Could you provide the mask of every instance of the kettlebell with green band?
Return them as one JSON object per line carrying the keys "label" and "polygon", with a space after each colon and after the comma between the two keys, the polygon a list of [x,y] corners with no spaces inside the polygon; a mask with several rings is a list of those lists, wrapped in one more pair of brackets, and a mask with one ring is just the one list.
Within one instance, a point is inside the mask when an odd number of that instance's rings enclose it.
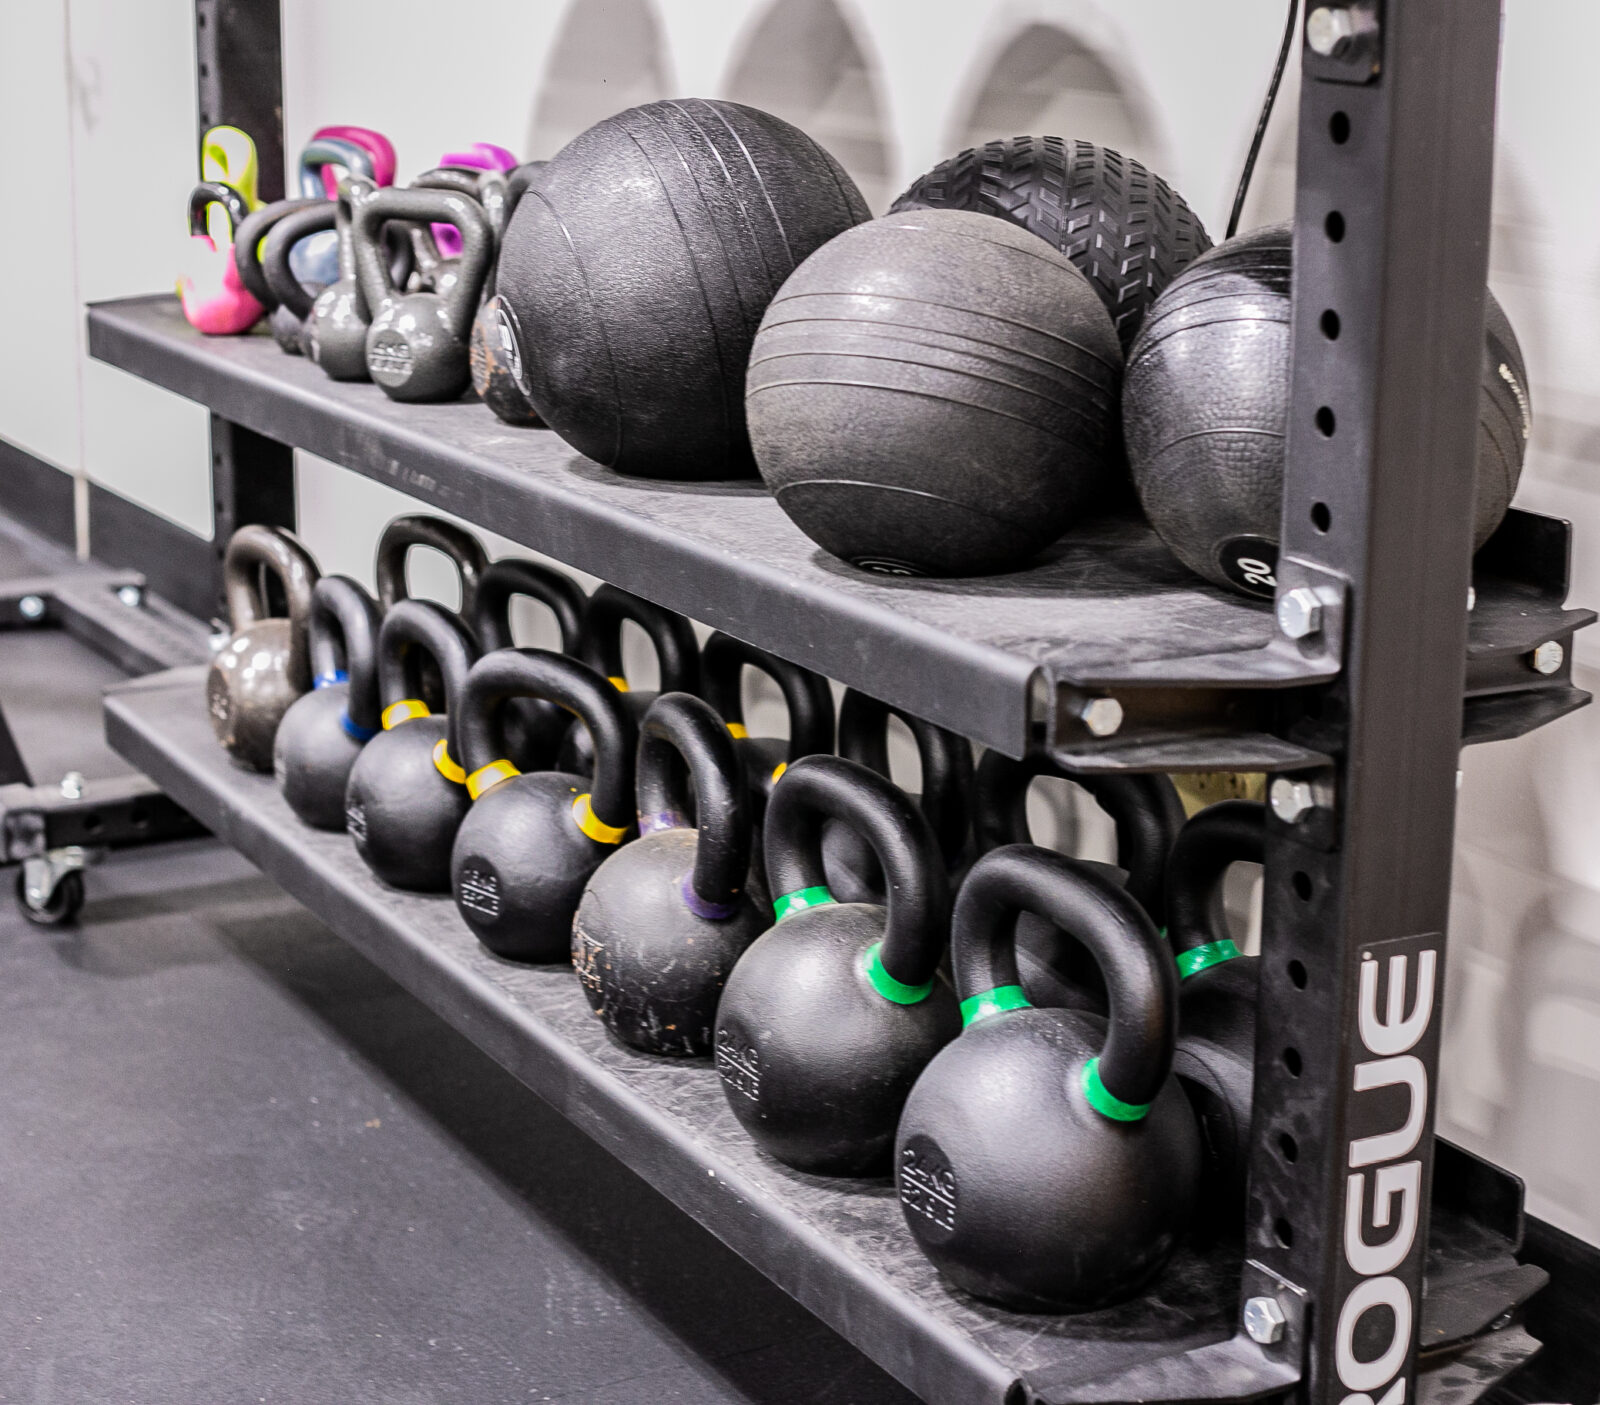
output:
{"label": "kettlebell with green band", "polygon": [[[765,824],[767,874],[777,923],[744,953],[728,981],[718,1010],[714,1059],[728,1102],[739,1121],[764,1150],[791,1167],[819,1175],[872,1175],[886,1171],[903,1101],[924,1065],[960,1030],[955,998],[938,970],[948,937],[949,887],[934,837],[921,813],[898,788],[863,765],[832,756],[809,756],[788,767],[772,791]],[[821,854],[822,824],[831,818],[856,826],[865,835],[888,879],[888,905],[837,903],[826,887]]]}
{"label": "kettlebell with green band", "polygon": [[[417,892],[443,892],[449,890],[451,845],[469,805],[459,732],[462,694],[477,651],[472,636],[456,616],[430,600],[399,600],[385,613],[378,635],[378,668],[382,731],[365,745],[352,768],[346,794],[346,825],[362,858],[379,878],[395,887]],[[442,681],[446,713],[440,716],[420,697],[421,659],[431,659]]]}
{"label": "kettlebell with green band", "polygon": [[1263,862],[1266,811],[1258,801],[1224,801],[1200,811],[1181,828],[1166,865],[1168,936],[1179,976],[1179,1035],[1174,1067],[1194,1109],[1218,1192],[1243,1207],[1252,1106],[1259,958],[1242,956],[1228,934],[1221,898],[1222,881],[1233,862]]}
{"label": "kettlebell with green band", "polygon": [[[656,655],[661,692],[676,691],[700,694],[700,654],[693,628],[684,617],[606,583],[589,596],[585,661],[602,673],[624,697],[637,725],[658,693],[632,688],[624,674],[622,633],[624,622],[632,622],[642,630]],[[560,770],[584,776],[592,771],[594,760],[588,731],[573,724],[563,742],[557,764]]]}
{"label": "kettlebell with green band", "polygon": [[[470,532],[442,518],[422,513],[393,518],[380,534],[375,553],[374,575],[378,602],[385,613],[398,601],[409,598],[407,566],[412,548],[430,547],[444,555],[456,571],[461,602],[455,616],[471,631],[479,582],[488,564],[487,556],[479,540]],[[423,657],[420,698],[436,711],[445,709],[442,686],[431,658]]]}
{"label": "kettlebell with green band", "polygon": [[[1193,1114],[1171,1071],[1177,1018],[1177,977],[1168,948],[1143,909],[1124,889],[1093,867],[1032,845],[1010,845],[981,856],[960,887],[952,923],[952,959],[965,1030],[926,1067],[906,1103],[895,1144],[896,1186],[906,1223],[922,1250],[945,1276],[967,1292],[1018,1311],[1082,1311],[1127,1299],[1160,1270],[1192,1215],[1202,1161]],[[1111,1016],[1031,1006],[1020,986],[1012,939],[1018,913],[1034,913],[1087,948],[1103,968]]]}
{"label": "kettlebell with green band", "polygon": [[710,705],[685,693],[664,693],[646,711],[639,737],[636,790],[640,837],[610,855],[590,877],[572,927],[572,960],[590,1004],[613,1034],[630,1046],[655,1055],[693,1056],[711,1054],[718,1000],[736,960],[771,922],[770,912],[755,905],[745,888],[749,859],[749,806],[732,737]]}
{"label": "kettlebell with green band", "polygon": [[[1165,864],[1173,841],[1184,821],[1183,806],[1170,780],[1158,774],[1080,773],[1067,771],[1039,752],[1018,761],[991,750],[984,755],[976,770],[974,810],[976,849],[980,855],[1005,844],[1030,842],[1031,836],[1027,815],[1028,788],[1036,776],[1060,776],[1082,787],[1115,822],[1117,865],[1129,894],[1141,905],[1159,929],[1165,922]],[[1019,915],[1016,957],[1024,989],[1035,1004],[1105,1011],[1106,1003],[1101,966],[1075,944],[1061,939],[1048,923],[1028,911]]]}
{"label": "kettlebell with green band", "polygon": [[[622,698],[603,676],[578,661],[540,649],[502,649],[483,657],[468,679],[462,713],[462,741],[472,808],[456,837],[451,863],[452,887],[460,914],[487,948],[499,956],[521,961],[564,962],[571,957],[573,918],[589,875],[633,833],[632,793],[637,724]],[[528,697],[550,701],[574,714],[590,735],[596,760],[591,777],[557,771],[523,774],[508,758],[499,719],[506,700]]]}
{"label": "kettlebell with green band", "polygon": [[[484,654],[514,646],[510,617],[511,600],[520,596],[542,603],[554,617],[561,639],[561,653],[579,658],[585,646],[585,622],[588,600],[581,588],[571,577],[532,561],[507,557],[490,565],[480,578],[473,605],[472,624]],[[508,698],[501,718],[508,758],[521,772],[554,769],[560,745],[572,723],[571,714],[551,701],[534,698]]]}
{"label": "kettlebell with green band", "polygon": [[[935,833],[947,872],[954,872],[967,856],[974,773],[971,744],[965,739],[854,689],[847,689],[840,706],[838,737],[839,755],[862,763],[886,778],[890,776],[888,723],[891,715],[902,719],[916,744],[921,770],[922,793],[912,796]],[[840,901],[882,902],[884,878],[869,847],[853,828],[832,821],[824,828],[823,851],[829,886]]]}
{"label": "kettlebell with green band", "polygon": [[313,690],[301,696],[288,710],[278,728],[274,750],[274,772],[288,805],[305,824],[335,832],[345,828],[345,798],[350,771],[363,746],[380,728],[376,652],[380,618],[376,604],[358,583],[343,575],[320,578],[311,596],[310,638]]}

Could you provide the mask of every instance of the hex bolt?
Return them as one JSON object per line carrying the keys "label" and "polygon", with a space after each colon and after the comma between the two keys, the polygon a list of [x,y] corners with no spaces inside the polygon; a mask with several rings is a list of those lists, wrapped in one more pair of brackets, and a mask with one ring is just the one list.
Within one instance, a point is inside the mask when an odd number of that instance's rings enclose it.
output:
{"label": "hex bolt", "polygon": [[85,785],[85,779],[82,774],[76,771],[70,771],[63,776],[59,788],[64,799],[77,800],[83,797]]}
{"label": "hex bolt", "polygon": [[1276,618],[1281,632],[1289,638],[1298,640],[1320,633],[1322,626],[1322,605],[1311,588],[1302,586],[1293,588],[1279,597],[1276,604]]}
{"label": "hex bolt", "polygon": [[142,592],[139,586],[127,584],[117,588],[117,597],[121,604],[129,608],[138,608],[142,602]]}
{"label": "hex bolt", "polygon": [[1102,738],[1112,736],[1120,730],[1124,719],[1124,711],[1120,702],[1110,696],[1089,699],[1080,706],[1077,713],[1092,735]]}
{"label": "hex bolt", "polygon": [[1312,787],[1307,781],[1288,777],[1278,777],[1272,783],[1269,794],[1271,808],[1278,819],[1287,824],[1295,824],[1315,809],[1316,804]]}
{"label": "hex bolt", "polygon": [[45,610],[45,602],[39,595],[29,594],[20,598],[18,602],[18,609],[23,618],[30,621],[36,621],[43,617]]}
{"label": "hex bolt", "polygon": [[1243,1325],[1248,1336],[1258,1344],[1270,1345],[1281,1341],[1285,1334],[1287,1320],[1282,1308],[1276,1298],[1265,1296],[1258,1296],[1248,1299],[1243,1308]]}
{"label": "hex bolt", "polygon": [[1311,11],[1306,22],[1306,40],[1311,49],[1321,57],[1332,57],[1339,53],[1357,33],[1357,22],[1348,6],[1319,6]]}
{"label": "hex bolt", "polygon": [[1544,675],[1554,674],[1562,667],[1565,657],[1564,649],[1561,643],[1552,640],[1540,643],[1531,654],[1531,663],[1534,670]]}

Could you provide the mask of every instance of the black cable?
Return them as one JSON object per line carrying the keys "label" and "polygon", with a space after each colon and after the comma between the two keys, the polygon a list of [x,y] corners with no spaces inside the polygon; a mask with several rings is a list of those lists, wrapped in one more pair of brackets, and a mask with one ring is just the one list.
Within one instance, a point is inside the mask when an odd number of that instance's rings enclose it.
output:
{"label": "black cable", "polygon": [[1262,145],[1295,36],[1299,0],[1290,0],[1286,25],[1276,64],[1260,115],[1257,127],[1242,171],[1225,237],[1231,239],[1236,234],[1256,162]]}

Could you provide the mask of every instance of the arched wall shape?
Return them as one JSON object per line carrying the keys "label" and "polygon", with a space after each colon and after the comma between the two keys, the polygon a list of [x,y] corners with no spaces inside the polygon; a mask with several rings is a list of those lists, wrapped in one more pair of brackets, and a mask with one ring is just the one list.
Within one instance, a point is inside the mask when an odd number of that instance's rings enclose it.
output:
{"label": "arched wall shape", "polygon": [[834,0],[778,0],[754,27],[724,87],[727,98],[768,111],[800,127],[832,153],[855,181],[873,213],[883,213],[893,193],[888,187],[893,167],[891,141],[879,95],[878,65],[869,55]]}
{"label": "arched wall shape", "polygon": [[550,49],[528,133],[527,159],[548,159],[582,131],[619,111],[669,95],[669,65],[658,17],[650,0],[574,0]]}

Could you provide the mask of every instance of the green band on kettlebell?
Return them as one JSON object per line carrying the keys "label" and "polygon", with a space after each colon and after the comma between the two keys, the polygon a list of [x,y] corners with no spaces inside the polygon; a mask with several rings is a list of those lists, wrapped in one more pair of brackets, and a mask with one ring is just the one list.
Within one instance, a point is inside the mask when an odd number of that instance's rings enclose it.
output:
{"label": "green band on kettlebell", "polygon": [[875,943],[864,954],[864,968],[869,981],[878,994],[887,1000],[900,1005],[914,1005],[926,999],[932,992],[934,983],[931,979],[919,985],[911,985],[900,982],[885,969],[880,958],[880,943]]}
{"label": "green band on kettlebell", "polygon": [[780,922],[792,914],[812,907],[831,904],[837,901],[825,885],[816,885],[791,892],[777,898],[774,903],[775,922]]}
{"label": "green band on kettlebell", "polygon": [[964,1028],[969,1027],[979,1020],[1002,1012],[1032,1007],[1020,985],[1003,985],[974,995],[961,1002],[960,1009]]}
{"label": "green band on kettlebell", "polygon": [[1109,1119],[1126,1122],[1143,1120],[1152,1104],[1132,1104],[1119,1099],[1105,1087],[1098,1072],[1098,1058],[1092,1058],[1084,1065],[1082,1079],[1083,1092],[1091,1107]]}
{"label": "green band on kettlebell", "polygon": [[1237,946],[1231,939],[1225,939],[1205,944],[1177,954],[1175,959],[1180,978],[1185,979],[1209,968],[1240,956]]}

